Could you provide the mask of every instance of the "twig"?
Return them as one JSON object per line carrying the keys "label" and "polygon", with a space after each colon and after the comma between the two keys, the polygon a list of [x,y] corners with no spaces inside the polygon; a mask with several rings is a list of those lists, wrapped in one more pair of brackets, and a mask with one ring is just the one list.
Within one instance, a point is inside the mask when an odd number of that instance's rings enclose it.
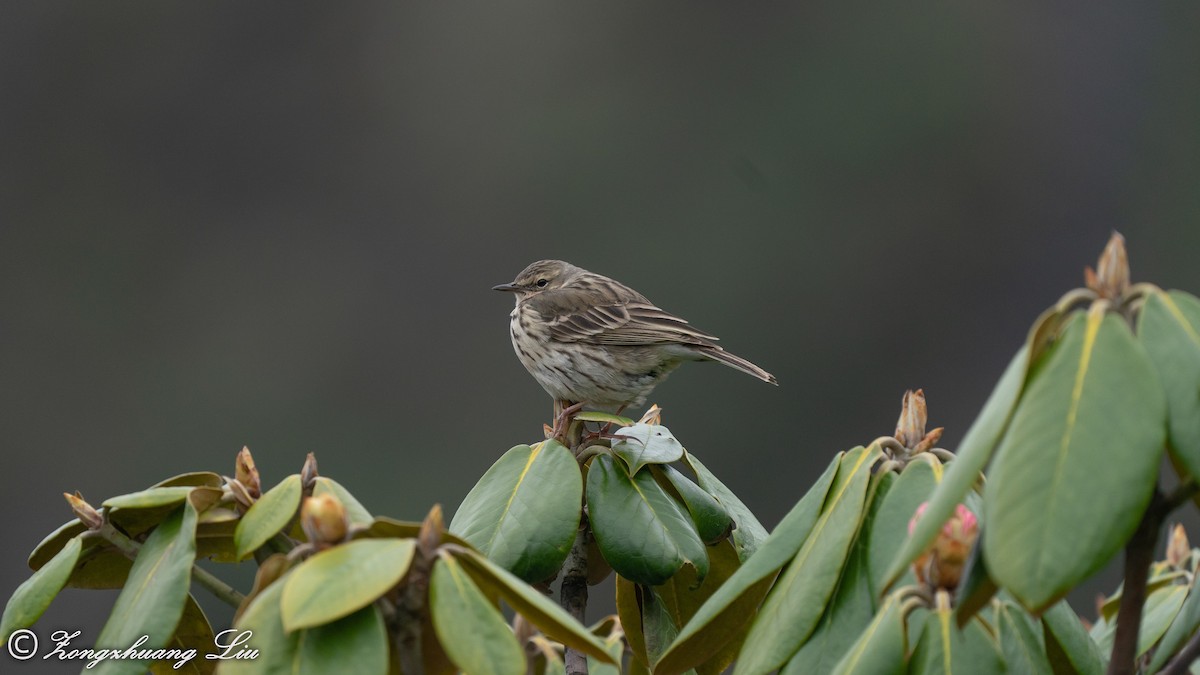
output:
{"label": "twig", "polygon": [[1108,675],[1133,675],[1136,671],[1136,662],[1138,637],[1146,596],[1148,577],[1160,528],[1170,512],[1190,499],[1197,491],[1198,485],[1189,478],[1166,496],[1156,487],[1152,500],[1134,534],[1127,543],[1125,548],[1124,579]]}
{"label": "twig", "polygon": [[1150,565],[1153,561],[1153,551],[1162,519],[1157,504],[1162,495],[1156,491],[1155,498],[1125,548],[1124,579],[1108,675],[1134,675],[1136,668],[1137,644],[1142,612],[1146,597],[1146,589]]}
{"label": "twig", "polygon": [[191,578],[219,599],[235,608],[239,608],[245,599],[244,595],[221,580],[211,573],[196,565],[192,565]]}

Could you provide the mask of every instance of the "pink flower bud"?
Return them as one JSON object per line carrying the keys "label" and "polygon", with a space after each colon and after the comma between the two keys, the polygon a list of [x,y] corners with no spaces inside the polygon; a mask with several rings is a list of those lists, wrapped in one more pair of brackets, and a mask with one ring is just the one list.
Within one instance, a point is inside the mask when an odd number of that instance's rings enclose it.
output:
{"label": "pink flower bud", "polygon": [[[971,550],[978,537],[979,527],[977,516],[960,503],[955,510],[955,514],[943,524],[930,548],[913,562],[914,572],[918,580],[935,588],[952,590],[957,587]],[[924,513],[928,503],[921,503],[909,523],[909,535],[913,533],[916,522]]]}

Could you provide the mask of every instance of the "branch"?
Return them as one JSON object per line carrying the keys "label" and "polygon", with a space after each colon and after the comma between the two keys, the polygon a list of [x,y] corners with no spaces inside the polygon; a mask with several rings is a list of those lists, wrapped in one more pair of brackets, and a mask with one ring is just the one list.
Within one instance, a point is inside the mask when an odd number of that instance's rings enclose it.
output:
{"label": "branch", "polygon": [[[1146,597],[1146,589],[1150,565],[1153,561],[1153,551],[1162,519],[1156,504],[1152,503],[1125,548],[1124,578],[1115,634],[1108,675],[1134,675],[1136,671],[1137,644],[1142,612]],[[1155,492],[1155,503],[1161,499],[1160,493]]]}
{"label": "branch", "polygon": [[[585,514],[581,519],[580,529],[563,568],[563,575],[560,593],[560,604],[573,617],[582,624],[586,625],[586,609],[588,597],[587,577],[588,573],[588,548],[591,531]],[[586,655],[567,646],[564,656],[567,675],[587,675],[588,671]]]}
{"label": "branch", "polygon": [[[560,605],[582,625],[586,625],[586,611],[588,596],[588,549],[592,534],[585,504],[581,508],[580,525],[574,542],[562,569],[563,576],[560,591]],[[580,463],[581,473],[584,464],[590,456],[582,451],[582,423],[572,419],[567,434],[567,445]],[[564,656],[566,675],[588,675],[588,667],[586,655],[569,647],[565,647]]]}
{"label": "branch", "polygon": [[1199,486],[1191,478],[1174,489],[1169,495],[1164,495],[1157,487],[1147,509],[1136,531],[1127,543],[1125,548],[1124,579],[1111,658],[1107,675],[1133,675],[1136,671],[1137,643],[1146,595],[1148,577],[1160,528],[1170,512],[1187,501],[1196,493]]}
{"label": "branch", "polygon": [[191,571],[191,579],[209,591],[216,597],[236,609],[240,607],[245,599],[244,595],[230,586],[208,571],[194,564]]}

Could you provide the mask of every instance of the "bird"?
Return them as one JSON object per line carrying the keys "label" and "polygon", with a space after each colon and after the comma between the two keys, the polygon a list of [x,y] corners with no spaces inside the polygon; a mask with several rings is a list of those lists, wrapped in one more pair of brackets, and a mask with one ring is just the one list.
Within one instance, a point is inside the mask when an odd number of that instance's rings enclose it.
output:
{"label": "bird", "polygon": [[512,282],[493,286],[494,290],[515,293],[515,307],[510,316],[510,337],[519,360],[555,402],[555,410],[590,408],[609,411],[642,406],[653,389],[684,361],[716,361],[777,386],[777,379],[759,366],[720,347],[715,336],[695,328],[685,320],[659,308],[640,293],[615,280],[560,260],[540,260],[524,268]]}

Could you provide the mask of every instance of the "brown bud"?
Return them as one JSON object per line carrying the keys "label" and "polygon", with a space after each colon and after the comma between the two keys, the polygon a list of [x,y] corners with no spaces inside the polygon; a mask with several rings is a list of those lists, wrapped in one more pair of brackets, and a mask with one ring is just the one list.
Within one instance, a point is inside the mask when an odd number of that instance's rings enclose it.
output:
{"label": "brown bud", "polygon": [[1185,566],[1191,554],[1191,548],[1185,531],[1182,525],[1177,523],[1172,530],[1168,543],[1166,553],[1166,561],[1172,568],[1181,569]]}
{"label": "brown bud", "polygon": [[916,445],[913,449],[913,455],[923,452],[926,452],[934,448],[943,435],[944,427],[938,427],[928,432]]}
{"label": "brown bud", "polygon": [[252,498],[256,499],[261,496],[261,484],[259,474],[251,454],[248,447],[245,447],[237,454],[236,463],[235,477],[241,484]]}
{"label": "brown bud", "polygon": [[226,485],[241,511],[244,512],[250,508],[257,499],[251,496],[248,490],[239,480],[226,478]]}
{"label": "brown bud", "polygon": [[301,510],[301,526],[310,543],[318,547],[343,541],[348,533],[348,519],[344,508],[340,501],[329,492],[317,496],[305,498]]}
{"label": "brown bud", "polygon": [[1100,257],[1095,272],[1089,268],[1085,269],[1085,281],[1088,288],[1095,292],[1102,298],[1113,300],[1121,299],[1130,287],[1130,271],[1124,239],[1119,233],[1114,232]]}
{"label": "brown bud", "polygon": [[903,397],[901,414],[897,423],[895,438],[906,448],[911,449],[916,447],[926,435],[927,411],[925,397],[922,389],[916,391],[908,390]]}
{"label": "brown bud", "polygon": [[306,460],[301,473],[302,485],[307,494],[311,493],[315,480],[318,476],[317,463],[314,453],[311,452],[307,454]]}
{"label": "brown bud", "polygon": [[90,529],[95,530],[100,528],[103,523],[103,518],[94,508],[83,499],[81,494],[77,491],[74,495],[67,493],[63,493],[74,514],[78,519]]}
{"label": "brown bud", "polygon": [[263,560],[256,573],[251,591],[246,595],[234,614],[234,622],[235,624],[253,600],[270,585],[283,576],[290,566],[287,556],[281,553],[275,553]]}
{"label": "brown bud", "polygon": [[442,510],[439,504],[435,504],[431,509],[422,523],[418,536],[418,546],[423,555],[429,560],[433,559],[440,544],[444,528],[444,522]]}
{"label": "brown bud", "polygon": [[523,645],[528,653],[530,650],[529,640],[539,633],[537,628],[532,624],[522,615],[518,613],[514,615],[512,626],[513,632],[519,644]]}
{"label": "brown bud", "polygon": [[660,425],[663,409],[656,404],[652,404],[651,408],[647,410],[640,420],[639,423],[654,425]]}

